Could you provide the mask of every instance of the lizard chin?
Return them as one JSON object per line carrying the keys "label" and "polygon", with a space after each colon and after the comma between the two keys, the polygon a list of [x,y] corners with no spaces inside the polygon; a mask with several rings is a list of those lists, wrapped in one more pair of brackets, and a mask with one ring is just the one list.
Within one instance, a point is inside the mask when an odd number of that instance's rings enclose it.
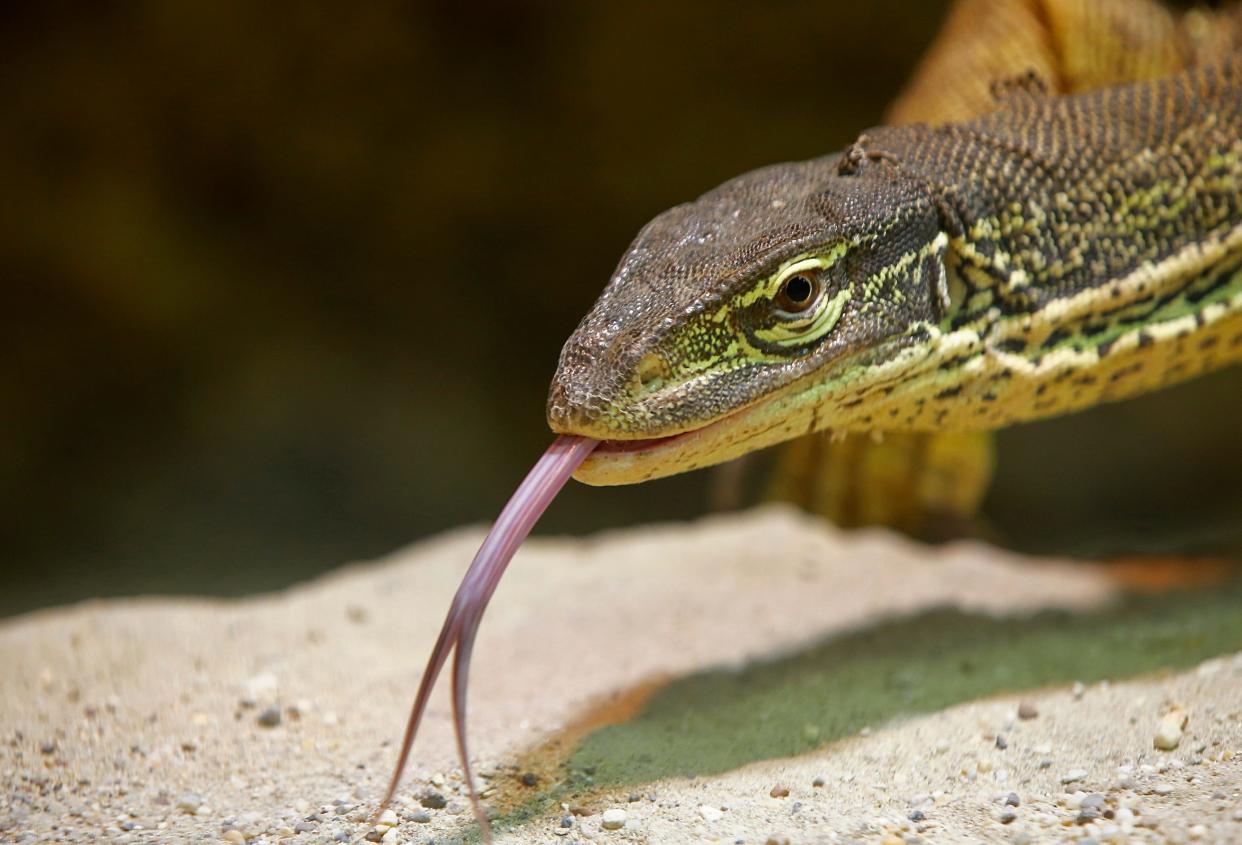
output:
{"label": "lizard chin", "polygon": [[648,439],[603,440],[574,473],[574,479],[592,486],[612,486],[632,484],[691,471],[727,461],[754,450],[786,440],[806,432],[808,426],[798,413],[789,417],[786,397],[778,395],[761,401],[698,428],[668,436]]}

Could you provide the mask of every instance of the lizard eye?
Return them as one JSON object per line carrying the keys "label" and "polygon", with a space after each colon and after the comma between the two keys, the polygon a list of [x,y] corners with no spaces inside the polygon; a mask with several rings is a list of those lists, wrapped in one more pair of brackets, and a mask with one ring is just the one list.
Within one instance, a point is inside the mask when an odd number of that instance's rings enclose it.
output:
{"label": "lizard eye", "polygon": [[812,272],[805,271],[794,274],[783,281],[775,299],[776,304],[781,311],[792,314],[799,314],[810,308],[817,300],[822,291],[822,287],[818,275]]}

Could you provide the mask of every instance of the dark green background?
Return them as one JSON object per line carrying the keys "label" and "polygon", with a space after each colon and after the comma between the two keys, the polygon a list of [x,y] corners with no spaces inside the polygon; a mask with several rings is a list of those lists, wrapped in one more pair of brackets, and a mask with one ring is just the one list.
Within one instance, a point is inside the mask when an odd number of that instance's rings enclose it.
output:
{"label": "dark green background", "polygon": [[[630,237],[652,215],[750,167],[832,151],[878,120],[933,34],[944,4],[781,2],[267,4],[188,1],[173,3],[4,4],[0,15],[0,277],[5,295],[0,363],[0,614],[101,594],[164,592],[234,593],[276,587],[352,559],[374,556],[433,532],[492,517],[548,439],[542,403],[560,344],[595,298]],[[1002,535],[1020,547],[1095,551],[1224,547],[1237,535],[1242,503],[1242,393],[1237,372],[1142,401],[1005,433],[989,515]],[[576,531],[691,516],[705,509],[708,472],[628,490],[570,489],[549,515],[544,530]]]}

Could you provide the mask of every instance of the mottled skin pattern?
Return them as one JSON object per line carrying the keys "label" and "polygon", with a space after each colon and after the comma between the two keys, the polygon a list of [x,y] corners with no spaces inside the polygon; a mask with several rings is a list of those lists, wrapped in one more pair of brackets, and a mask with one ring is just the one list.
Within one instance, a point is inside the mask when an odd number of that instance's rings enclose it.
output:
{"label": "mottled skin pattern", "polygon": [[[1077,97],[1046,97],[1034,79],[1008,85],[995,112],[972,122],[873,129],[844,154],[757,170],[658,217],[640,233],[599,301],[565,346],[548,405],[553,429],[608,440],[577,475],[590,483],[628,483],[715,463],[811,431],[982,430],[1149,390],[1241,358],[1242,246],[1242,57],[1236,54],[1219,64],[1155,82],[1120,86]],[[811,283],[812,295],[790,307],[790,279]]]}
{"label": "mottled skin pattern", "polygon": [[[1178,12],[1155,0],[957,0],[916,71],[887,112],[886,124],[962,122],[995,109],[993,83],[1033,69],[1053,94],[1072,94],[1123,83],[1156,79],[1196,66],[1218,62],[1242,45],[1242,1],[1211,10],[1199,6]],[[798,437],[781,446],[767,486],[767,496],[791,502],[845,526],[884,524],[918,537],[937,539],[980,531],[977,515],[988,488],[995,461],[992,431],[886,432],[883,437],[825,432]],[[746,464],[738,463],[716,474],[717,497],[724,503],[729,489],[736,491]]]}

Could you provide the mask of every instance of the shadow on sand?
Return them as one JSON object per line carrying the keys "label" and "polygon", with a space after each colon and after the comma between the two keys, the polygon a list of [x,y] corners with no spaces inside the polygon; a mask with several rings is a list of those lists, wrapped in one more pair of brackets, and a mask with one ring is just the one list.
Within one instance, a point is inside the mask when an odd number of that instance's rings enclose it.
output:
{"label": "shadow on sand", "polygon": [[[1242,579],[1210,589],[1159,596],[1133,596],[1091,613],[1045,612],[1023,617],[992,617],[946,609],[881,621],[870,627],[837,635],[798,652],[751,663],[735,670],[708,671],[673,680],[656,689],[628,721],[599,726],[568,742],[554,739],[527,754],[522,764],[553,775],[537,793],[513,779],[498,782],[493,804],[509,809],[498,819],[498,830],[538,819],[560,801],[586,802],[599,793],[641,789],[644,784],[667,777],[716,775],[756,761],[800,755],[873,726],[1003,692],[1014,692],[1081,681],[1085,683],[1187,668],[1216,655],[1242,650]],[[479,832],[475,827],[456,841],[475,841]]]}

